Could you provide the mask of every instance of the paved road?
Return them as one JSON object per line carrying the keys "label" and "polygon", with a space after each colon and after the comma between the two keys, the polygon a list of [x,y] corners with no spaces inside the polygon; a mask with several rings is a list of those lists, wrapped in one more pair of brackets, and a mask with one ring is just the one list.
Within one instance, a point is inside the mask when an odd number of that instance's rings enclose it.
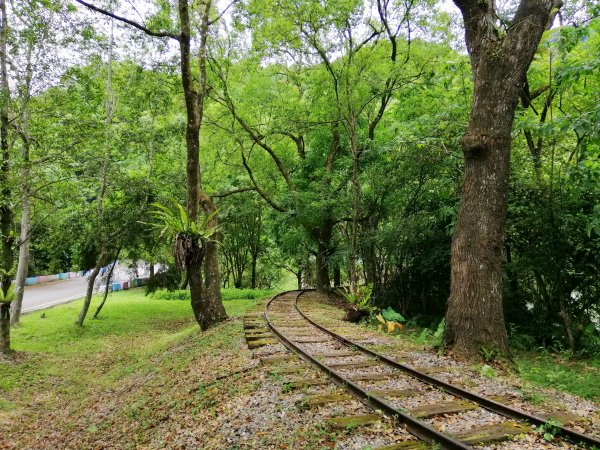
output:
{"label": "paved road", "polygon": [[23,312],[27,312],[45,308],[79,298],[84,297],[87,285],[87,280],[83,277],[66,280],[60,280],[26,287],[24,292],[23,307]]}

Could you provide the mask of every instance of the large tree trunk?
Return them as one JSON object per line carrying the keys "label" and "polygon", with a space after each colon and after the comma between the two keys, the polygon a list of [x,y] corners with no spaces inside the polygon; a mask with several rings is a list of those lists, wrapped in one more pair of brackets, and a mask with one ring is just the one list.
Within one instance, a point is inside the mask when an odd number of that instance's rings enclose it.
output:
{"label": "large tree trunk", "polygon": [[[220,285],[221,276],[218,255],[218,249],[219,235],[217,232],[206,245],[206,253],[204,267],[204,274],[205,314],[211,324],[225,320],[227,317],[221,296]],[[205,214],[212,217],[208,223],[208,227],[213,228],[218,228],[218,220],[216,214],[216,206],[210,197],[203,195],[201,204]]]}
{"label": "large tree trunk", "polygon": [[339,263],[336,263],[333,269],[333,275],[334,287],[340,287],[341,285],[341,269]]}
{"label": "large tree trunk", "polygon": [[10,354],[11,350],[10,331],[10,302],[0,302],[0,354]]}
{"label": "large tree trunk", "polygon": [[256,255],[252,255],[251,266],[251,287],[252,289],[256,289],[257,285],[257,259],[258,259]]}
{"label": "large tree trunk", "polygon": [[512,122],[520,92],[524,84],[527,71],[548,21],[552,2],[541,0],[522,0],[505,37],[495,28],[496,14],[491,0],[455,0],[463,15],[474,80],[474,88],[469,125],[462,142],[465,161],[465,169],[460,206],[451,250],[451,290],[446,318],[445,343],[456,353],[466,356],[475,356],[484,348],[497,350],[501,355],[508,355],[508,340],[504,321],[501,289],[503,236],[506,216]]}
{"label": "large tree trunk", "polygon": [[[10,154],[8,134],[9,130],[9,110],[10,92],[7,71],[7,53],[8,21],[5,0],[0,0],[1,25],[0,38],[0,147],[0,242],[1,249],[0,274],[0,288],[6,294],[12,282],[12,272],[14,257],[14,238],[12,233],[13,215],[12,207],[10,202],[11,194],[9,183],[10,161]],[[10,302],[2,302],[0,306],[0,352],[6,354],[10,353]]]}
{"label": "large tree trunk", "polygon": [[[507,336],[504,322],[501,289],[501,268],[503,237],[506,214],[510,139],[510,125],[502,124],[501,117],[495,116],[491,110],[489,114],[480,115],[481,123],[495,123],[506,132],[488,140],[489,150],[473,153],[465,147],[465,171],[460,208],[452,244],[451,292],[446,320],[446,340],[448,345],[460,354],[477,354],[482,347],[494,348],[506,354],[508,350]],[[494,105],[502,105],[502,100],[496,99]]]}
{"label": "large tree trunk", "polygon": [[201,269],[201,263],[199,264],[191,264],[186,267],[186,277],[188,281],[191,301],[191,305],[194,316],[202,330],[206,329],[209,325],[204,317],[203,292]]}
{"label": "large tree trunk", "polygon": [[317,242],[316,263],[316,287],[319,292],[325,292],[330,290],[330,281],[328,265],[327,258],[328,248],[321,241]]}
{"label": "large tree trunk", "polygon": [[334,223],[331,217],[326,217],[320,227],[312,230],[312,232],[317,244],[316,261],[316,287],[319,292],[328,292],[331,288],[329,269],[329,262],[328,260],[332,253],[331,243]]}
{"label": "large tree trunk", "polygon": [[358,146],[356,132],[356,124],[353,120],[351,124],[352,158],[352,181],[353,201],[352,199],[353,211],[350,241],[350,291],[353,293],[357,292],[359,277],[357,267],[358,239],[361,201],[361,187],[359,177],[360,168],[359,163],[361,152]]}
{"label": "large tree trunk", "polygon": [[[187,0],[179,0],[178,7],[181,25],[180,46],[182,81],[187,114],[186,133],[187,155],[186,175],[187,183],[187,213],[190,221],[198,221],[200,204],[202,200],[204,211],[208,214],[217,211],[211,199],[201,194],[201,187],[199,154],[200,148],[200,132],[203,114],[204,101],[206,93],[206,44],[208,36],[209,16],[212,2],[208,0],[204,0],[201,5],[200,44],[198,60],[200,73],[199,87],[195,88],[191,66],[191,22],[189,14],[189,6]],[[203,285],[201,273],[201,267],[194,264],[186,268],[189,281],[192,307],[196,319],[203,331],[212,324],[223,320],[227,317],[221,300],[220,289],[220,274],[218,262],[217,243],[207,242],[205,248],[205,279]],[[213,217],[208,226],[217,226],[216,217]]]}

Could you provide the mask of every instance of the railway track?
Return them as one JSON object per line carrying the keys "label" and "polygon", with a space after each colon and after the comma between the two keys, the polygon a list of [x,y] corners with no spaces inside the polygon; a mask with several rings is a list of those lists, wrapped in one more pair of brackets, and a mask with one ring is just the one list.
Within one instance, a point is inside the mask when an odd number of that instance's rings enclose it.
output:
{"label": "railway track", "polygon": [[[510,407],[496,400],[484,397],[436,378],[422,370],[408,366],[346,338],[324,327],[311,318],[309,312],[299,307],[299,300],[310,291],[290,291],[277,295],[267,302],[261,316],[257,313],[246,325],[256,329],[252,342],[263,344],[275,343],[272,334],[297,357],[290,355],[288,359],[298,357],[327,375],[330,382],[344,389],[348,394],[322,394],[311,397],[310,401],[321,404],[357,400],[375,412],[382,413],[393,421],[394,426],[406,430],[414,437],[378,448],[384,450],[440,448],[445,449],[471,449],[481,446],[498,445],[516,436],[534,433],[533,426],[550,429],[563,440],[573,444],[571,448],[600,448],[600,440],[552,422],[548,426],[546,419]],[[340,427],[352,427],[375,422],[380,418],[376,413],[333,418],[329,424]],[[461,414],[482,414],[487,418],[485,424],[460,430],[456,428],[456,423],[461,423]],[[451,432],[442,432],[439,425],[447,417],[452,417],[455,424]],[[306,380],[306,384],[322,384],[326,381]],[[302,386],[302,379],[295,383]]]}

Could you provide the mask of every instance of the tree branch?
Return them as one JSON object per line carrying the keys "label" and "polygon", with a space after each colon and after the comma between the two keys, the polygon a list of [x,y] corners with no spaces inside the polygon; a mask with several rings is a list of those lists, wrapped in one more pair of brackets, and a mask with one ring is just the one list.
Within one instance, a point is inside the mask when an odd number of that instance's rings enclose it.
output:
{"label": "tree branch", "polygon": [[242,161],[251,181],[254,186],[256,191],[271,207],[280,212],[286,212],[288,210],[276,204],[258,185],[255,179],[251,169],[249,166],[245,156],[243,148],[242,149]]}
{"label": "tree branch", "polygon": [[74,0],[78,3],[92,10],[114,19],[132,26],[138,29],[151,36],[158,37],[166,37],[180,41],[180,36],[176,34],[167,32],[160,32],[151,30],[145,26],[129,19],[116,15],[107,10],[98,7],[90,3],[86,2],[82,0]]}
{"label": "tree branch", "polygon": [[229,8],[239,1],[240,0],[234,0],[230,2],[216,18],[208,22],[208,25],[212,25],[220,20],[225,13],[229,10]]}
{"label": "tree branch", "polygon": [[231,195],[252,191],[257,191],[256,187],[244,187],[246,188],[241,188],[221,193],[208,194],[212,197],[223,198]]}

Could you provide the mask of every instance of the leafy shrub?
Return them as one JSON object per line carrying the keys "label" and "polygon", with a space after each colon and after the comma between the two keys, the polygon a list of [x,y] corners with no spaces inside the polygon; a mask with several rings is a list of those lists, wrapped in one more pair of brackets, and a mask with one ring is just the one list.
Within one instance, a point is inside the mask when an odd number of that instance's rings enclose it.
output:
{"label": "leafy shrub", "polygon": [[385,309],[382,309],[381,314],[386,321],[391,321],[400,323],[404,323],[406,320],[400,313],[396,312],[393,308],[389,307]]}
{"label": "leafy shrub", "polygon": [[416,342],[420,344],[424,344],[427,343],[435,347],[441,346],[445,329],[445,319],[442,319],[439,323],[435,331],[431,329],[427,328],[423,329],[423,330],[417,339]]}
{"label": "leafy shrub", "polygon": [[344,319],[351,322],[358,322],[363,319],[372,315],[378,308],[373,305],[372,298],[373,287],[370,285],[359,286],[354,293],[350,292],[348,293],[340,291],[349,304],[349,308]]}
{"label": "leafy shrub", "polygon": [[190,294],[188,290],[176,290],[168,291],[170,290],[158,289],[154,293],[150,295],[154,298],[161,300],[183,300],[190,301]]}
{"label": "leafy shrub", "polygon": [[496,378],[497,375],[495,370],[490,366],[486,364],[481,367],[480,371],[480,375],[483,377],[487,378],[492,379]]}
{"label": "leafy shrub", "polygon": [[[247,300],[261,299],[269,296],[273,294],[273,291],[269,290],[236,289],[221,289],[222,301],[227,301],[237,299],[249,299]],[[190,300],[190,295],[188,290],[176,290],[170,291],[161,289],[156,291],[152,295],[152,297],[161,300]]]}
{"label": "leafy shrub", "polygon": [[236,299],[250,299],[248,300],[260,299],[274,295],[274,290],[260,289],[240,289],[232,288],[230,289],[222,289],[221,292],[222,298],[224,301]]}

